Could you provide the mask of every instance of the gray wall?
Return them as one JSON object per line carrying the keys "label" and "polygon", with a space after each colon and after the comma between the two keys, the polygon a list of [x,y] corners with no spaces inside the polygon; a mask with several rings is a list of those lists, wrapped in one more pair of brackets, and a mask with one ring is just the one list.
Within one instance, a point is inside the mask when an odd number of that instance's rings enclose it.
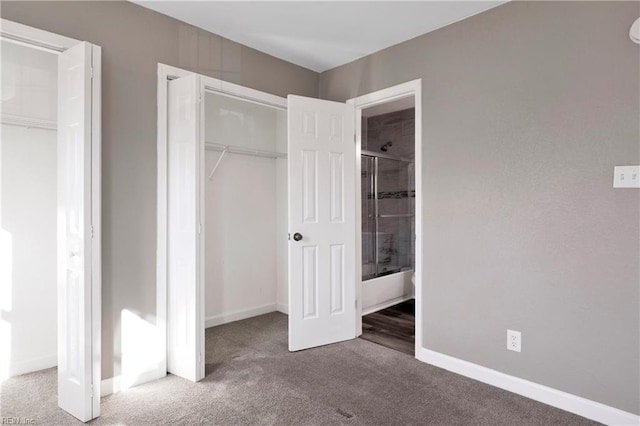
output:
{"label": "gray wall", "polygon": [[102,154],[103,160],[103,379],[120,374],[120,314],[126,309],[155,325],[156,305],[156,149],[157,62],[169,64],[281,96],[292,94],[317,96],[318,74],[278,59],[128,2],[18,2],[2,1],[1,14],[3,18],[102,46],[103,56]]}
{"label": "gray wall", "polygon": [[[639,105],[640,47],[630,42],[627,31],[640,14],[639,2],[513,2],[321,74],[319,96],[338,101],[421,77],[423,83],[424,287],[424,340],[426,348],[639,414],[639,261],[639,190],[612,189],[613,165],[639,164]],[[522,353],[506,351],[506,328],[523,332]]]}
{"label": "gray wall", "polygon": [[[413,79],[423,78],[425,289],[425,347],[639,414],[639,199],[638,190],[611,189],[613,165],[639,163],[639,47],[628,40],[629,25],[640,15],[638,2],[513,2],[320,75],[320,97],[341,100]],[[155,322],[156,120],[156,63],[163,62],[275,94],[317,95],[317,74],[137,6],[121,2],[2,2],[1,17],[103,46],[103,323],[103,379],[119,374],[120,312],[126,308],[150,322]],[[506,352],[506,328],[523,331],[523,353]]]}

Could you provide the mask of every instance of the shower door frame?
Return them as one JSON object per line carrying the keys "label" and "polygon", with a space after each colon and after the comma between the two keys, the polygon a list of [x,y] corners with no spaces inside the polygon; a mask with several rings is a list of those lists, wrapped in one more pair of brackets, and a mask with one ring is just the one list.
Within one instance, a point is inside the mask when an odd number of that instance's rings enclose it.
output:
{"label": "shower door frame", "polygon": [[[372,184],[370,189],[373,191],[375,208],[374,207],[375,233],[372,245],[375,251],[375,273],[368,275],[366,279],[362,276],[360,281],[368,281],[372,279],[378,278],[415,269],[415,265],[409,269],[404,269],[407,267],[399,267],[396,271],[382,273],[379,271],[380,257],[380,252],[378,248],[378,235],[380,227],[379,223],[379,219],[387,216],[381,216],[379,212],[379,193],[378,189],[379,175],[379,163],[380,159],[388,160],[413,165],[413,174],[415,174],[415,161],[400,157],[396,157],[389,155],[375,153],[371,151],[361,150],[360,154],[361,156],[360,160],[362,161],[362,157],[366,157],[373,159],[374,171],[371,175]],[[411,191],[410,183],[411,179],[409,176],[407,188],[409,198]],[[415,223],[415,214],[412,214],[414,221]],[[362,193],[360,199],[362,200]]]}
{"label": "shower door frame", "polygon": [[[353,104],[355,109],[356,147],[356,180],[360,183],[362,166],[362,111],[371,107],[410,97],[414,97],[415,111],[415,148],[414,161],[415,203],[414,219],[415,225],[415,252],[414,256],[415,288],[415,352],[413,356],[417,357],[423,347],[423,322],[423,305],[422,301],[423,287],[423,235],[422,231],[423,215],[422,165],[422,78],[411,81],[360,96],[346,101]],[[363,291],[362,268],[362,202],[361,184],[356,184],[356,242],[356,273],[357,277],[356,288],[356,336],[362,335],[362,297]]]}

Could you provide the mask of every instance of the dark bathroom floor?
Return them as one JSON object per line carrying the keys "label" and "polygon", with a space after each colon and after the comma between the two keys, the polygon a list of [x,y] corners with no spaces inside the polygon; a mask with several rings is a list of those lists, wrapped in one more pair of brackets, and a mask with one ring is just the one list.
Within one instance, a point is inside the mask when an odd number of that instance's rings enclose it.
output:
{"label": "dark bathroom floor", "polygon": [[363,333],[360,337],[365,340],[411,355],[415,355],[415,304],[413,299],[409,300],[382,310],[363,316],[362,320]]}

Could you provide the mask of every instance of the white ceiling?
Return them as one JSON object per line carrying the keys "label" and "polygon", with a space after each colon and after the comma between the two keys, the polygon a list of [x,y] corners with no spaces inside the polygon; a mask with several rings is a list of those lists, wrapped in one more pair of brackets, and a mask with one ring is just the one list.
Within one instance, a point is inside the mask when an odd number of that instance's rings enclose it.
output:
{"label": "white ceiling", "polygon": [[501,4],[506,1],[459,1],[455,0],[443,1],[218,1],[132,0],[138,4],[277,57],[315,71],[322,72],[476,14]]}

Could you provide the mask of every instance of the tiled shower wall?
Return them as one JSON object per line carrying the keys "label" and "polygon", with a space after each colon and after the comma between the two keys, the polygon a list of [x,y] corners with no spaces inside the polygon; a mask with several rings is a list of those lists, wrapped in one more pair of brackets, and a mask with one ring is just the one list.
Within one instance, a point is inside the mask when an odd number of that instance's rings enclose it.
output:
{"label": "tiled shower wall", "polygon": [[404,110],[371,117],[363,117],[362,127],[363,131],[363,144],[362,149],[377,152],[381,152],[380,148],[389,141],[394,144],[388,149],[387,154],[410,159],[414,159],[414,146],[415,124],[414,120],[415,112],[414,108]]}

